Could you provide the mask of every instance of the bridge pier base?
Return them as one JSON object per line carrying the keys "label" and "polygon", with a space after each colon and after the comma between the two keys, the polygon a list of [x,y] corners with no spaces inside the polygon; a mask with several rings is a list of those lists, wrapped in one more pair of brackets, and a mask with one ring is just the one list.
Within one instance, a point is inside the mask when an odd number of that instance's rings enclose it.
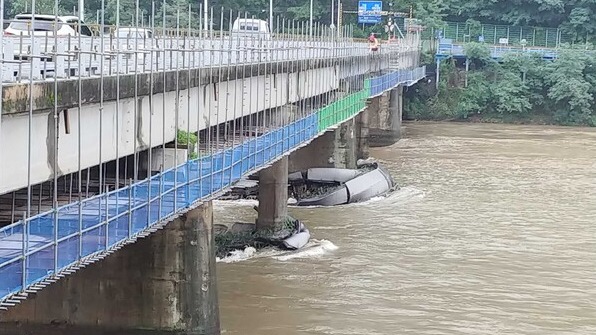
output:
{"label": "bridge pier base", "polygon": [[212,206],[210,202],[191,210],[182,217],[171,222],[163,229],[122,249],[102,260],[58,281],[9,310],[0,314],[0,335],[41,334],[55,335],[102,334],[126,335],[133,334],[162,334],[207,335],[220,334],[217,290],[216,283]]}
{"label": "bridge pier base", "polygon": [[259,183],[258,198],[259,202],[258,209],[258,215],[256,223],[256,229],[261,230],[274,229],[280,226],[285,220],[287,216],[288,188],[288,157],[285,156],[271,166],[259,172]]}
{"label": "bridge pier base", "polygon": [[403,111],[403,87],[399,86],[389,91],[384,93],[377,97],[370,99],[367,110],[369,114],[369,143],[371,147],[386,146],[395,143],[401,136],[401,130]]}

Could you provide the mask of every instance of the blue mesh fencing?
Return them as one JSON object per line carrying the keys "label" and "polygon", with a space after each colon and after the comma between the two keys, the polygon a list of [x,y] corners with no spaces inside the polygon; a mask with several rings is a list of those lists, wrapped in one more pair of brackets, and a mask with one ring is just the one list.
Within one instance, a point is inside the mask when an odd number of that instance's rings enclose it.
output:
{"label": "blue mesh fencing", "polygon": [[422,66],[414,69],[394,71],[383,75],[368,79],[366,84],[370,85],[370,97],[374,97],[379,95],[388,90],[404,84],[409,86],[421,79],[426,75],[426,67]]}
{"label": "blue mesh fencing", "polygon": [[[57,271],[99,251],[104,251],[188,207],[193,203],[209,197],[238,181],[242,176],[275,160],[290,150],[315,137],[318,132],[318,119],[316,113],[225,150],[190,161],[124,188],[92,197],[28,219],[0,230],[0,298],[21,290],[23,283],[27,286],[40,281]],[[23,258],[27,264],[23,268]]]}
{"label": "blue mesh fencing", "polygon": [[[267,132],[261,136],[250,139],[233,147],[192,160],[121,189],[101,194],[51,210],[0,229],[0,301],[30,285],[34,284],[90,255],[109,249],[199,201],[204,200],[232,185],[245,175],[274,161],[291,150],[318,136],[319,113],[315,112],[290,124]],[[414,71],[396,71],[367,81],[372,97],[412,78]]]}

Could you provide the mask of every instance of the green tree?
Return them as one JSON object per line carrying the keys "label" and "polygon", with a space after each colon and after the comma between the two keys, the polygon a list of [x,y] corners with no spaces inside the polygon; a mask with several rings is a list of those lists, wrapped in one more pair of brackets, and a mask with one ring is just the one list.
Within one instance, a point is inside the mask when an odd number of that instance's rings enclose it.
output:
{"label": "green tree", "polygon": [[549,72],[546,76],[549,86],[547,97],[552,100],[555,107],[555,116],[561,123],[593,124],[593,114],[594,96],[591,91],[593,90],[592,85],[588,82],[584,76],[584,71],[591,62],[590,57],[594,57],[580,51],[572,50],[567,51],[561,51],[559,59],[550,66]]}
{"label": "green tree", "polygon": [[476,67],[483,67],[493,62],[491,55],[491,51],[486,44],[474,42],[470,42],[472,43],[467,43],[464,47],[464,52],[467,57]]}
{"label": "green tree", "polygon": [[502,114],[512,114],[523,115],[529,112],[532,107],[527,87],[519,75],[508,70],[500,70],[499,81],[493,82],[490,86],[490,91],[491,105],[496,113]]}

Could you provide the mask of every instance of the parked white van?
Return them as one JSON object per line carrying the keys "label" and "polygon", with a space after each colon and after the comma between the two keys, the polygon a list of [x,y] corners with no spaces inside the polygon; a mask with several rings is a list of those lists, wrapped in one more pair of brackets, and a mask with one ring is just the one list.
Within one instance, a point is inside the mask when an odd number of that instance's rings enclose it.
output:
{"label": "parked white van", "polygon": [[267,22],[263,20],[255,19],[248,19],[240,18],[235,20],[232,27],[232,37],[246,37],[265,40],[271,40],[271,34],[269,26]]}

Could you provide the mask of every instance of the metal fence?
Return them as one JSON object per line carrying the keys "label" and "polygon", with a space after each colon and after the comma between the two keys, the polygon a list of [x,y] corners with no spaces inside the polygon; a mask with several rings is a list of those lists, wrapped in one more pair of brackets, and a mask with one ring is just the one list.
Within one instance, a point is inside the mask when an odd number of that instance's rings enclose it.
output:
{"label": "metal fence", "polygon": [[[214,197],[245,175],[267,166],[283,155],[304,145],[328,129],[352,117],[365,107],[365,100],[399,84],[409,85],[425,76],[424,68],[396,70],[371,79],[368,66],[371,59],[398,64],[400,55],[417,49],[417,44],[388,45],[372,55],[367,44],[352,40],[350,27],[333,30],[321,24],[314,24],[311,30],[307,23],[280,18],[275,20],[274,34],[269,37],[236,36],[220,24],[219,32],[195,30],[191,27],[162,28],[161,36],[135,39],[107,36],[59,36],[55,34],[7,36],[0,30],[2,90],[16,87],[30,99],[15,114],[13,97],[4,95],[0,108],[0,161],[10,160],[18,143],[8,137],[8,123],[18,119],[26,121],[18,133],[27,157],[20,173],[27,175],[26,183],[18,190],[0,196],[0,219],[0,309],[9,307],[50,283],[161,227],[169,220],[200,202]],[[279,87],[274,74],[299,60],[302,69],[313,70],[315,63],[338,72],[352,63],[355,56],[366,56],[359,59],[361,71],[350,75],[352,85],[338,90],[339,85],[332,85],[325,93],[300,96],[284,105],[265,107],[267,99],[281,100],[290,87]],[[209,105],[191,99],[190,93],[181,93],[180,74],[186,74],[185,81],[198,80],[202,90],[210,83],[200,83],[202,77],[216,78],[224,92],[213,90],[216,99]],[[153,78],[167,82],[167,71],[175,73],[175,102],[170,106],[155,90]],[[99,82],[94,98],[97,111],[83,111],[89,102],[83,100],[82,91],[90,77]],[[78,99],[66,107],[59,105],[59,83],[73,83]],[[170,167],[162,154],[157,171],[152,168],[155,149],[172,148],[177,152]],[[248,88],[240,103],[228,104],[231,81],[240,82],[239,87]],[[32,180],[32,168],[37,165],[51,165],[51,175],[40,184]],[[48,88],[44,110],[36,110],[32,95],[43,84]],[[136,115],[144,107],[139,92],[147,88],[148,124],[142,125]],[[74,173],[63,173],[59,168],[65,149],[76,164]],[[245,73],[256,68],[256,74],[268,78],[264,85],[258,87]],[[308,84],[331,80],[305,70]],[[98,126],[81,122],[83,113],[96,113]],[[89,165],[80,158],[90,149],[98,156]],[[113,103],[115,123],[105,119],[108,102]],[[72,133],[72,146],[64,147],[65,140],[58,130]],[[246,17],[250,15],[221,10],[220,17]],[[90,129],[97,130],[93,143],[81,141]],[[74,113],[78,124],[67,125],[65,114]],[[42,158],[32,149],[36,144],[48,149]],[[147,142],[141,143],[138,138],[143,131],[148,132]],[[107,149],[115,149],[115,158],[106,158]],[[132,114],[127,123],[119,118],[125,113]],[[48,135],[38,140],[35,134],[46,130]],[[177,150],[182,148],[188,149],[179,159]],[[237,71],[225,71],[232,65],[237,65]],[[109,77],[114,86],[103,86]],[[158,31],[154,21],[148,27]],[[307,87],[292,88],[308,92]],[[44,122],[37,123],[42,112]],[[6,173],[0,163],[0,175]],[[182,15],[176,10],[177,22]],[[205,117],[213,118],[203,125]],[[332,80],[340,80],[335,73]]]}
{"label": "metal fence", "polygon": [[452,39],[454,43],[476,42],[480,41],[491,44],[498,45],[506,39],[507,45],[514,46],[522,46],[523,43],[526,47],[558,48],[563,44],[574,44],[574,37],[556,28],[531,27],[484,24],[476,26],[460,22],[446,22],[443,28],[437,29],[428,29],[423,32],[423,39],[439,38]]}
{"label": "metal fence", "polygon": [[[507,55],[520,54],[530,54],[537,55],[546,60],[552,60],[557,58],[558,54],[558,50],[553,48],[506,46],[492,45],[487,49],[489,49],[491,57],[495,59],[501,58]],[[452,56],[459,57],[465,57],[466,55],[463,44],[453,44],[453,41],[449,39],[441,39],[438,44],[438,48],[436,54],[436,59],[444,59]]]}
{"label": "metal fence", "polygon": [[[194,68],[223,64],[228,65],[252,63],[267,61],[277,61],[364,55],[369,52],[367,44],[349,39],[350,27],[343,27],[341,33],[316,23],[313,27],[313,36],[309,36],[304,22],[289,21],[281,18],[277,21],[279,33],[265,36],[261,34],[250,35],[234,34],[228,31],[196,31],[180,29],[176,34],[165,32],[161,35],[150,37],[108,35],[104,36],[59,35],[47,33],[41,36],[35,34],[0,36],[3,52],[1,76],[3,82],[22,82],[30,79],[35,80],[61,79],[85,77],[112,76],[118,74],[149,73],[189,67]],[[145,29],[132,27],[113,27],[117,30],[128,29]]]}

